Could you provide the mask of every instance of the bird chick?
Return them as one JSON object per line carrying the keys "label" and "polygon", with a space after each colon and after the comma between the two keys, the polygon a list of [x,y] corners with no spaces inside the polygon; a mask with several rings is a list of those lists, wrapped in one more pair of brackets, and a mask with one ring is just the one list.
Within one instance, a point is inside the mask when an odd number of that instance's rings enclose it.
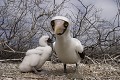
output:
{"label": "bird chick", "polygon": [[19,68],[21,72],[25,72],[34,71],[36,74],[37,72],[37,70],[40,69],[45,62],[49,57],[51,53],[52,49],[47,43],[48,42],[50,42],[49,36],[42,36],[39,41],[40,46],[34,49],[31,49],[26,52],[26,56],[24,58],[22,62],[19,66]]}

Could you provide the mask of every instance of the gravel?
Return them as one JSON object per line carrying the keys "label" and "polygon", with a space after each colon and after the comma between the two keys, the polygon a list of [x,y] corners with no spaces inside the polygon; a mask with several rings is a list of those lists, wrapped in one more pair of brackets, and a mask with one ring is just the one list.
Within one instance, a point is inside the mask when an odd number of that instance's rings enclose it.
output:
{"label": "gravel", "polygon": [[68,72],[67,74],[63,73],[63,64],[61,63],[54,64],[49,61],[45,61],[47,62],[43,65],[42,69],[44,70],[40,73],[42,74],[35,74],[32,72],[25,73],[21,73],[18,68],[18,67],[20,63],[16,62],[17,63],[4,62],[0,62],[0,80],[74,80],[72,79],[77,80],[120,80],[120,65],[118,64],[119,65],[103,64],[80,64],[78,69],[78,73],[77,70],[75,73],[75,64],[68,64],[67,67]]}

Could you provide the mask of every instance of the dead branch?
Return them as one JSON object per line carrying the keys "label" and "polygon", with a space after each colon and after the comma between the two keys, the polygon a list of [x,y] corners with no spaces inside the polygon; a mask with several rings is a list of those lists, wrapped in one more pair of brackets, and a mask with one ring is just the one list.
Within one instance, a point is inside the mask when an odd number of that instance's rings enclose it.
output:
{"label": "dead branch", "polygon": [[84,56],[93,62],[93,64],[95,64],[97,63],[88,56]]}
{"label": "dead branch", "polygon": [[25,54],[26,52],[14,51],[4,50],[2,51],[9,52],[20,53]]}
{"label": "dead branch", "polygon": [[22,58],[18,59],[8,59],[0,60],[0,62],[4,62],[13,61],[22,61]]}
{"label": "dead branch", "polygon": [[118,56],[114,57],[114,60],[118,58],[119,56],[120,58],[120,55],[116,55]]}
{"label": "dead branch", "polygon": [[3,43],[11,50],[13,50],[11,51],[15,53],[15,50],[13,49],[8,45],[6,44],[8,43]]}

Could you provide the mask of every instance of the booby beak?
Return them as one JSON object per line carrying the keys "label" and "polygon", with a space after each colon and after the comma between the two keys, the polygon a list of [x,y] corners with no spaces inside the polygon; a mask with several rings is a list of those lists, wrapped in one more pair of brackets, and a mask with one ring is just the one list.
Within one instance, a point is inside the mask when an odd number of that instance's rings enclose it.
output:
{"label": "booby beak", "polygon": [[47,43],[53,43],[52,39],[48,38]]}
{"label": "booby beak", "polygon": [[54,33],[55,34],[63,33],[62,32],[62,30],[60,26],[55,26]]}

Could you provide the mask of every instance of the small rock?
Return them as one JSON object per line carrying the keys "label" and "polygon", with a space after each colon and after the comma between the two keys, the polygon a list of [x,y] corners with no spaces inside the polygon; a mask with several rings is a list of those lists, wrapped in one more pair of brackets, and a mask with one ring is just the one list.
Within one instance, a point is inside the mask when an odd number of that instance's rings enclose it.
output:
{"label": "small rock", "polygon": [[13,78],[4,78],[6,79],[2,79],[5,80],[13,80]]}

